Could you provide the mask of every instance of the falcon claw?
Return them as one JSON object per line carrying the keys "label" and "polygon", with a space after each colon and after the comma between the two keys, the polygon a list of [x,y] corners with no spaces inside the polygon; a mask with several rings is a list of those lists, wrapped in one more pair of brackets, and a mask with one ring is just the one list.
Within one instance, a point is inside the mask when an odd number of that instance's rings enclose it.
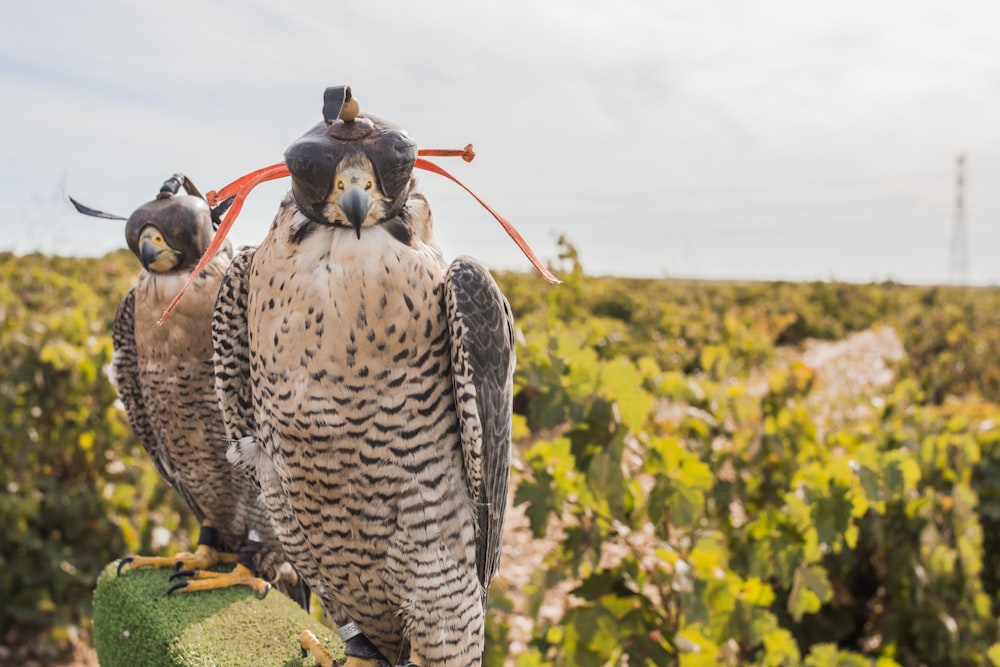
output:
{"label": "falcon claw", "polygon": [[166,593],[168,596],[174,593],[174,592],[182,589],[188,587],[189,583],[188,581],[184,581],[176,584],[171,587]]}
{"label": "falcon claw", "polygon": [[179,560],[175,563],[174,567],[174,571],[179,572],[183,569],[184,565],[183,561]]}
{"label": "falcon claw", "polygon": [[236,586],[247,586],[253,589],[258,599],[263,599],[269,592],[271,584],[255,575],[243,565],[238,564],[233,570],[228,572],[222,572],[198,569],[184,569],[176,571],[168,580],[179,582],[171,588],[169,592],[173,592],[183,588],[185,593],[224,589]]}
{"label": "falcon claw", "polygon": [[117,575],[119,576],[121,575],[122,569],[125,565],[129,564],[134,561],[134,557],[130,557],[122,558],[119,562],[117,569]]}
{"label": "falcon claw", "polygon": [[303,652],[303,657],[307,657],[311,653],[313,657],[313,665],[321,667],[333,667],[338,664],[321,644],[315,635],[310,630],[305,630],[300,635],[299,642]]}

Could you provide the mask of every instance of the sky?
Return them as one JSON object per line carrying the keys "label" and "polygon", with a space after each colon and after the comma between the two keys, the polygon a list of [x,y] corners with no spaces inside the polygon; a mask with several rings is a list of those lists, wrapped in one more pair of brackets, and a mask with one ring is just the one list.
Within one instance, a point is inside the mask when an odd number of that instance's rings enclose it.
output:
{"label": "sky", "polygon": [[[514,224],[540,257],[557,265],[559,236],[575,245],[587,274],[661,278],[825,280],[1000,284],[1000,4],[993,0],[540,0],[347,3],[330,0],[175,0],[164,2],[39,0],[6,4],[0,30],[0,202],[0,250],[94,256],[124,246],[123,223],[82,217],[69,207],[67,194],[94,208],[125,215],[154,197],[166,177],[182,171],[203,191],[220,188],[247,172],[281,161],[284,149],[320,119],[324,88],[349,83],[363,110],[401,124],[423,148],[476,147],[475,161],[437,160]],[[417,172],[435,216],[436,235],[446,255],[471,254],[493,269],[531,270],[529,264],[495,221],[461,189],[437,175]],[[285,179],[254,190],[230,236],[237,245],[260,242],[288,185]],[[966,157],[962,187],[958,186],[958,155]],[[956,231],[956,219],[964,220],[964,245]]]}

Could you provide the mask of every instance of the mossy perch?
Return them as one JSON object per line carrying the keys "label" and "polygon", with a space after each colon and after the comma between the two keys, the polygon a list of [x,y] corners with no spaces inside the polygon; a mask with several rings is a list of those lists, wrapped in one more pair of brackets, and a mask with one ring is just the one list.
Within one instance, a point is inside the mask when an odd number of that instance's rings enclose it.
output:
{"label": "mossy perch", "polygon": [[335,658],[342,659],[342,645],[334,632],[309,615],[284,595],[274,590],[264,599],[258,599],[251,589],[241,586],[209,592],[166,595],[172,570],[126,569],[118,577],[116,561],[107,566],[99,577],[94,597],[94,642],[101,667],[246,667],[254,665],[282,667],[310,667],[313,660],[301,658],[299,636],[303,630],[311,630]]}

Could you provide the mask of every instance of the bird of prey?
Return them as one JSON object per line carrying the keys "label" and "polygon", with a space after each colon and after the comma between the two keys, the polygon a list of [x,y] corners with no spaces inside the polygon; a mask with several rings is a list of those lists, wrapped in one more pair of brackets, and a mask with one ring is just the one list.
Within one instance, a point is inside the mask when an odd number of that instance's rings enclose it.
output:
{"label": "bird of prey", "polygon": [[[134,211],[125,224],[127,245],[144,266],[137,283],[120,302],[113,324],[112,378],[131,426],[165,481],[180,495],[200,525],[199,543],[194,553],[183,552],[170,557],[127,557],[118,567],[176,567],[181,581],[169,589],[190,592],[245,584],[264,596],[271,586],[253,572],[275,569],[284,559],[252,482],[225,459],[228,443],[215,389],[211,321],[219,285],[232,257],[230,245],[221,248],[197,279],[189,298],[177,309],[169,326],[159,326],[156,320],[192,270],[214,235],[214,213],[185,175],[176,174],[165,182],[157,198]],[[237,563],[230,572],[214,572],[207,569],[219,563]],[[308,597],[290,585],[284,589],[304,605]],[[74,203],[82,213],[121,219]],[[189,195],[175,195],[182,184]]]}
{"label": "bird of prey", "polygon": [[[328,88],[323,121],[290,146],[284,157],[293,182],[265,239],[256,250],[240,253],[225,276],[213,322],[217,383],[230,438],[236,441],[229,455],[255,474],[287,556],[318,596],[329,620],[339,625],[352,621],[390,664],[467,667],[482,664],[486,591],[498,567],[509,480],[514,355],[512,310],[487,270],[472,258],[461,257],[448,265],[435,241],[430,207],[412,177],[417,146],[401,128],[360,111],[348,87]],[[330,664],[329,656],[317,655],[319,664]]]}

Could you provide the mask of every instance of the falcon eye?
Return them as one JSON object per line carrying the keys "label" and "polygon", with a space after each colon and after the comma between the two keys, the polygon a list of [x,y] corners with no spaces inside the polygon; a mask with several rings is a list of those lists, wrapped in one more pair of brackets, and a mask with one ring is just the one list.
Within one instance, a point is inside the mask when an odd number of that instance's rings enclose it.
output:
{"label": "falcon eye", "polygon": [[342,180],[338,180],[336,184],[336,187],[338,191],[343,191],[345,188],[344,183]]}
{"label": "falcon eye", "polygon": [[370,180],[366,182],[364,189],[366,191],[370,191],[373,186],[373,182]]}

